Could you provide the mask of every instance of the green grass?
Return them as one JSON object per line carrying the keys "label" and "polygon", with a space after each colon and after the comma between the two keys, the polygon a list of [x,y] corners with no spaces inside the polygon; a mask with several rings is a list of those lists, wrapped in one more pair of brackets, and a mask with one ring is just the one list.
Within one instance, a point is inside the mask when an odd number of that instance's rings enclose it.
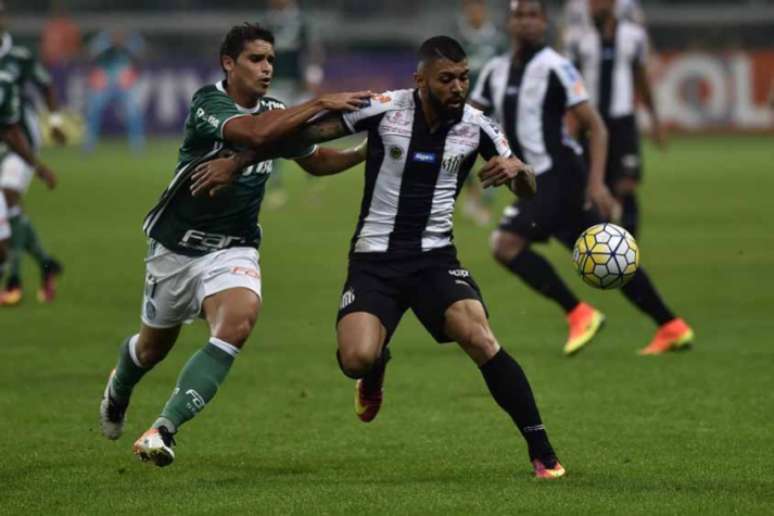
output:
{"label": "green grass", "polygon": [[[455,514],[580,513],[584,514],[774,513],[773,290],[774,150],[770,138],[716,137],[676,140],[668,155],[647,151],[647,174],[642,196],[644,210],[643,259],[670,305],[696,327],[698,343],[692,352],[648,359],[638,358],[634,351],[646,344],[655,328],[616,293],[592,291],[573,276],[568,255],[554,245],[545,250],[575,290],[607,312],[609,325],[590,348],[571,360],[560,356],[566,329],[560,312],[498,267],[488,255],[488,231],[458,220],[456,232],[462,262],[474,272],[488,302],[496,335],[527,370],[555,445],[570,474],[560,482],[540,483],[531,479],[524,446],[508,418],[494,405],[477,370],[456,346],[437,346],[409,312],[395,335],[384,410],[370,426],[359,423],[352,411],[352,384],[336,368],[333,325],[362,186],[360,172],[314,182],[289,169],[285,175],[291,198],[284,210],[263,213],[265,240],[262,252],[265,306],[253,335],[216,400],[178,435],[178,462],[163,471],[139,464],[130,453],[131,441],[153,421],[171,390],[180,367],[207,338],[202,322],[185,330],[174,353],[140,384],[132,401],[125,437],[112,443],[100,437],[97,422],[98,399],[122,338],[137,330],[145,247],[139,224],[171,175],[176,142],[155,142],[143,158],[132,157],[121,144],[107,143],[89,157],[71,149],[46,151],[47,160],[61,172],[61,189],[49,194],[36,184],[29,197],[28,210],[48,245],[67,265],[58,302],[42,307],[33,300],[38,274],[28,263],[25,305],[0,311],[0,513],[142,514],[328,513]],[[499,192],[498,206],[507,203],[506,192]]]}

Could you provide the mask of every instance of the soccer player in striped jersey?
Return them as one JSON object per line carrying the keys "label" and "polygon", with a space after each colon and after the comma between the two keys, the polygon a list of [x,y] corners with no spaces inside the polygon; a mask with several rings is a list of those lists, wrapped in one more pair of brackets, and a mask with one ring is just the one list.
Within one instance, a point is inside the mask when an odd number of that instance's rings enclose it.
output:
{"label": "soccer player in striped jersey", "polygon": [[[250,334],[261,307],[261,276],[257,249],[262,235],[257,220],[273,158],[281,156],[294,159],[309,173],[323,175],[344,170],[364,160],[364,154],[356,149],[339,151],[291,141],[292,132],[313,117],[325,111],[337,112],[355,110],[367,102],[371,92],[329,94],[288,109],[280,102],[265,96],[272,79],[274,57],[272,33],[254,23],[233,27],[225,37],[219,55],[226,78],[216,84],[203,87],[193,97],[173,180],[145,219],[144,230],[151,242],[146,261],[145,285],[139,333],[126,339],[120,348],[118,362],[109,377],[100,406],[102,433],[109,439],[118,439],[122,433],[126,412],[134,386],[166,356],[176,342],[183,323],[200,316],[206,320],[210,329],[210,339],[183,367],[174,390],[156,421],[133,445],[135,455],[158,466],[166,466],[174,460],[173,435],[211,401]],[[225,153],[234,154],[244,148],[254,149],[262,158],[255,163],[239,163],[237,178],[215,198],[198,197],[193,175],[197,165]]]}
{"label": "soccer player in striped jersey", "polygon": [[[565,354],[572,355],[584,347],[600,329],[605,319],[600,311],[577,298],[545,258],[533,250],[531,244],[555,238],[570,249],[583,229],[610,218],[617,205],[604,181],[607,132],[601,118],[590,102],[580,74],[570,62],[545,44],[548,20],[544,1],[539,0],[513,0],[509,25],[512,34],[514,50],[512,54],[495,58],[487,65],[472,95],[472,101],[483,107],[492,109],[504,126],[507,137],[517,155],[533,166],[537,174],[538,192],[534,199],[520,199],[506,209],[498,229],[493,234],[493,255],[498,262],[538,292],[560,305],[566,313],[570,333],[564,347]],[[666,306],[644,269],[640,270],[622,290],[627,299],[653,320],[659,327],[654,337],[640,354],[652,355],[686,347],[693,339],[693,330]],[[578,144],[567,135],[563,123],[566,113],[571,113],[579,122],[581,129],[589,134],[590,168],[588,175]]]}
{"label": "soccer player in striped jersey", "polygon": [[640,98],[649,112],[654,142],[663,149],[666,143],[663,129],[658,116],[647,71],[648,47],[648,37],[643,26],[616,16],[615,0],[589,0],[589,13],[594,25],[580,25],[567,30],[564,43],[567,56],[580,70],[589,89],[590,99],[600,113],[608,129],[609,145],[605,181],[622,206],[621,225],[634,235],[638,236],[639,222],[639,212],[636,191],[641,179],[642,169],[639,132],[636,117],[636,98]]}
{"label": "soccer player in striped jersey", "polygon": [[[479,154],[488,161],[478,173],[484,187],[506,185],[523,196],[534,195],[534,177],[531,169],[514,156],[497,124],[466,103],[469,90],[469,70],[464,50],[456,40],[442,35],[426,40],[420,48],[415,89],[388,91],[371,99],[371,105],[355,112],[323,117],[301,131],[304,139],[331,139],[366,130],[368,137],[364,192],[354,236],[351,243],[348,275],[343,289],[337,321],[338,361],[344,374],[355,380],[355,413],[364,423],[374,420],[382,405],[385,368],[390,356],[388,344],[403,314],[410,308],[437,342],[457,342],[477,365],[495,401],[510,416],[525,439],[536,477],[557,478],[565,473],[549,441],[524,370],[498,342],[490,326],[479,287],[468,270],[459,263],[453,237],[453,213],[456,199]],[[210,162],[208,174],[219,178],[226,159]]]}

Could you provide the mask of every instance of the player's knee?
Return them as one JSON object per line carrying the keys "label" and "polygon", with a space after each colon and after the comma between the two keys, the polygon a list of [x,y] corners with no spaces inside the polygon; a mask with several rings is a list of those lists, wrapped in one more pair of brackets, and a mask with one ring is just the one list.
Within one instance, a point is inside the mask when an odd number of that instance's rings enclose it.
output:
{"label": "player's knee", "polygon": [[493,256],[498,263],[506,266],[512,262],[526,247],[526,240],[520,236],[512,233],[503,232],[498,230],[492,233],[490,243]]}
{"label": "player's knee", "polygon": [[376,357],[367,350],[359,347],[345,347],[338,350],[337,356],[341,370],[347,376],[354,379],[358,379],[364,377],[374,364]]}
{"label": "player's knee", "polygon": [[468,327],[464,337],[460,340],[459,344],[474,361],[478,364],[482,364],[496,354],[499,349],[499,345],[496,339],[488,325],[483,323],[473,323]]}
{"label": "player's knee", "polygon": [[137,360],[141,366],[146,368],[153,367],[164,359],[169,352],[172,346],[170,345],[156,344],[140,340],[137,343],[135,350]]}
{"label": "player's knee", "polygon": [[227,342],[239,348],[243,346],[249,337],[256,321],[256,315],[246,313],[241,316],[234,318],[227,323],[218,328],[214,336]]}

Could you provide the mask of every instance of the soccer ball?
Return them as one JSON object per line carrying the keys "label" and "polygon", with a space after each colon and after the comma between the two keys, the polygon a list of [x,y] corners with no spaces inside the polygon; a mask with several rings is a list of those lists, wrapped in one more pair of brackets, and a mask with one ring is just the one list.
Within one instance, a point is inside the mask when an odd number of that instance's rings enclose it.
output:
{"label": "soccer ball", "polygon": [[585,282],[593,287],[603,289],[610,289],[619,288],[626,284],[634,275],[639,267],[640,253],[637,243],[630,233],[623,228],[613,224],[603,223],[591,227],[585,230],[576,241],[573,252],[573,258],[577,271]]}

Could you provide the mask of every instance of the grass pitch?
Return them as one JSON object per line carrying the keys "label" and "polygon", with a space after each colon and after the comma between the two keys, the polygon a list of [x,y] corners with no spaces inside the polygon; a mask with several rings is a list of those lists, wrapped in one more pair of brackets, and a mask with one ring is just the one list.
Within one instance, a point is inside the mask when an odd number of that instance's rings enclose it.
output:
{"label": "grass pitch", "polygon": [[[170,178],[175,159],[175,141],[153,143],[142,158],[129,154],[121,143],[107,143],[87,157],[75,149],[49,150],[45,157],[61,174],[61,188],[50,194],[35,184],[27,207],[46,244],[66,265],[60,297],[51,307],[36,304],[37,272],[27,263],[25,304],[0,314],[0,513],[233,514],[453,513],[458,514],[575,513],[595,514],[774,513],[774,416],[772,367],[774,234],[771,230],[774,148],[769,137],[714,137],[676,140],[667,155],[646,149],[642,259],[671,306],[697,329],[697,344],[691,352],[655,358],[637,358],[635,351],[647,343],[655,328],[617,293],[593,291],[574,277],[568,253],[554,245],[544,249],[574,289],[608,314],[608,326],[589,348],[570,360],[560,354],[566,329],[560,311],[499,268],[488,255],[488,231],[457,218],[456,233],[460,256],[483,289],[497,336],[526,369],[554,444],[569,474],[560,482],[542,483],[531,480],[525,447],[509,419],[495,405],[475,367],[456,346],[437,346],[408,312],[394,338],[384,406],[377,420],[366,426],[353,416],[353,384],[337,371],[333,326],[362,187],[362,172],[309,181],[288,164],[283,175],[291,197],[284,209],[262,213],[265,236],[262,257],[265,305],[254,334],[214,402],[179,434],[177,463],[163,471],[138,463],[130,453],[131,442],[153,421],[171,391],[180,367],[208,336],[201,321],[186,329],[175,351],[136,388],[124,438],[111,443],[100,436],[96,417],[100,394],[121,340],[138,329],[145,246],[140,222]],[[508,202],[507,192],[498,192],[498,207]]]}

